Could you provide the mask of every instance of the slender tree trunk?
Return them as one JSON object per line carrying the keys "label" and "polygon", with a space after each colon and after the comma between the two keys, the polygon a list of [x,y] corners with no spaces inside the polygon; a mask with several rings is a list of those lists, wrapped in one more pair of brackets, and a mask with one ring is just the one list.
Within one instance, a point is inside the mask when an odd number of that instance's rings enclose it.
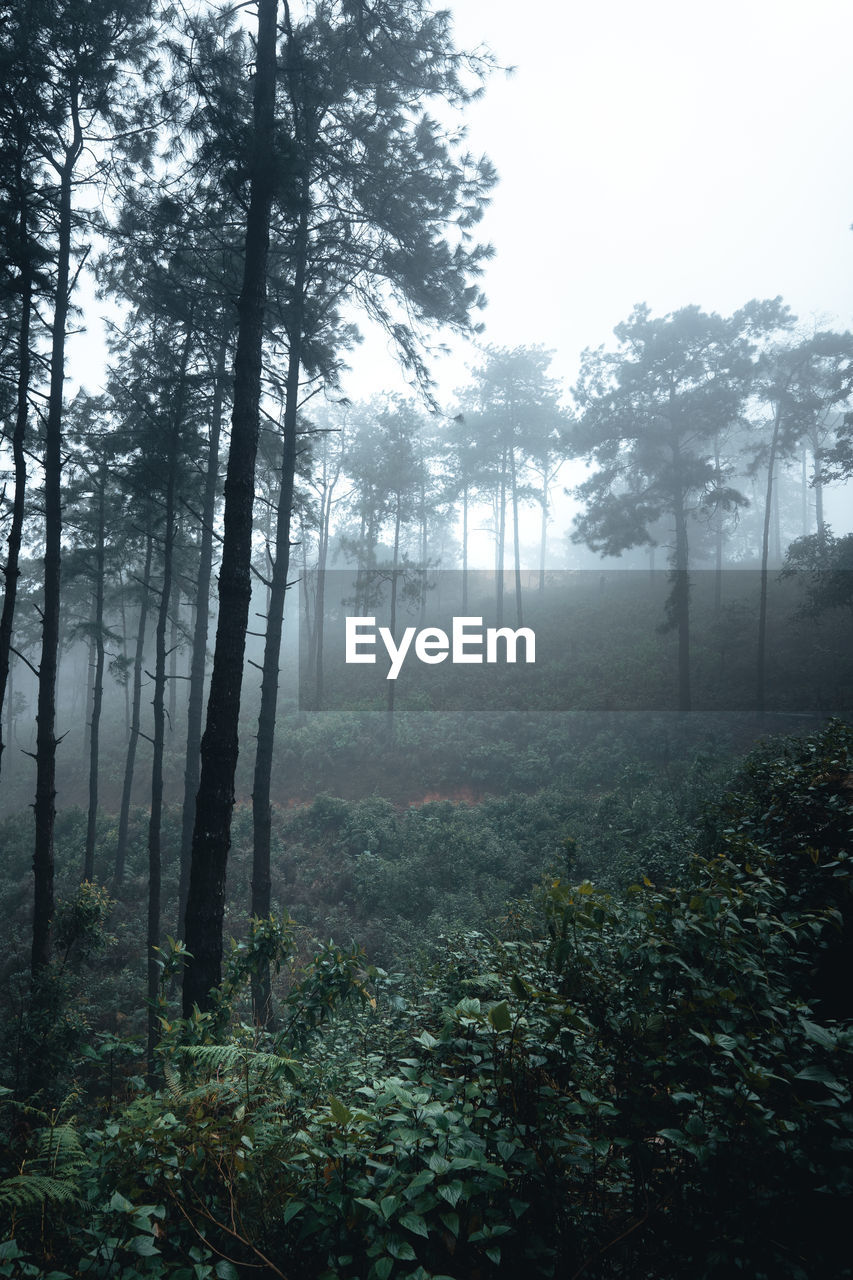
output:
{"label": "slender tree trunk", "polygon": [[772,497],[773,527],[774,541],[774,563],[777,567],[782,562],[780,501],[779,497],[780,479],[778,474],[773,478]]}
{"label": "slender tree trunk", "polygon": [[678,639],[678,708],[681,713],[690,712],[692,704],[690,661],[689,597],[690,589],[687,561],[687,545],[686,524],[683,509],[679,509],[676,514],[676,563],[671,577],[672,587],[671,593]]}
{"label": "slender tree trunk", "polygon": [[366,505],[367,499],[363,494],[360,515],[360,526],[358,544],[358,558],[355,589],[355,605],[356,613],[364,615],[366,609],[366,597],[368,592],[369,572],[370,563],[369,530]]}
{"label": "slender tree trunk", "polygon": [[766,644],[769,546],[773,493],[773,484],[782,414],[782,396],[777,403],[769,456],[762,539],[757,666],[756,679],[756,704],[758,715],[763,717],[765,713],[766,691]]}
{"label": "slender tree trunk", "polygon": [[[276,517],[275,559],[272,568],[262,671],[261,695],[253,786],[253,866],[251,896],[251,916],[261,919],[268,917],[271,909],[271,786],[283,622],[290,558],[290,537],[296,464],[296,432],[304,314],[305,277],[308,247],[308,212],[306,191],[301,210],[293,292],[295,313],[290,334],[284,410],[281,478]],[[268,963],[262,963],[252,977],[253,1016],[258,1025],[268,1026],[272,1018],[271,984]]]}
{"label": "slender tree trunk", "polygon": [[504,591],[504,564],[506,521],[506,486],[507,450],[505,446],[502,455],[498,504],[497,557],[496,606],[496,619],[498,628],[503,625]]}
{"label": "slender tree trunk", "polygon": [[173,599],[171,603],[170,630],[168,653],[169,665],[168,688],[168,730],[170,734],[174,733],[177,715],[178,654],[180,633],[179,629],[181,600],[180,588],[178,582],[173,582]]}
{"label": "slender tree trunk", "polygon": [[[549,485],[548,458],[546,455],[543,467],[543,483],[541,501],[540,559],[538,588],[540,596],[544,595],[545,585],[547,533],[549,510]],[[555,471],[553,479],[557,475]]]}
{"label": "slender tree trunk", "polygon": [[466,482],[463,489],[463,522],[462,545],[462,609],[463,615],[467,615],[468,609],[468,486]]}
{"label": "slender tree trunk", "polygon": [[523,626],[523,612],[520,552],[517,477],[514,446],[509,450],[510,458],[511,491],[513,514],[513,536],[514,558],[515,567],[514,572],[517,626]]}
{"label": "slender tree trunk", "polygon": [[314,614],[313,637],[312,641],[314,658],[314,708],[317,712],[322,709],[324,693],[324,633],[325,611],[325,566],[323,560],[318,560],[317,583],[314,607]]}
{"label": "slender tree trunk", "polygon": [[95,647],[95,657],[92,688],[92,711],[90,727],[89,796],[87,830],[82,879],[90,882],[93,878],[98,806],[99,733],[103,696],[103,683],[105,656],[104,635],[104,606],[106,491],[107,480],[106,463],[103,457],[99,470],[97,508],[98,516],[95,555],[95,595],[93,621],[93,639]]}
{"label": "slender tree trunk", "polygon": [[171,458],[167,488],[164,554],[164,572],[155,637],[155,662],[153,708],[153,744],[151,797],[148,836],[148,906],[146,939],[147,961],[147,1044],[146,1061],[148,1083],[153,1087],[155,1080],[155,1050],[158,1038],[158,993],[160,972],[156,952],[160,939],[161,875],[161,833],[163,794],[163,763],[165,728],[166,631],[171,591],[174,513],[174,458]]}
{"label": "slender tree trunk", "polygon": [[[396,498],[395,528],[392,563],[390,612],[389,628],[392,638],[396,641],[397,588],[401,521],[401,495],[397,491]],[[393,740],[394,730],[394,711],[396,680],[388,680],[387,685],[387,731],[389,739]]]}
{"label": "slender tree trunk", "polygon": [[674,564],[670,577],[671,588],[668,605],[675,623],[678,640],[678,709],[680,713],[690,712],[692,703],[691,688],[689,598],[690,594],[687,525],[679,432],[679,421],[674,392],[670,392],[670,420],[672,431],[671,449],[672,453],[675,538]]}
{"label": "slender tree trunk", "polygon": [[57,274],[51,353],[49,398],[45,432],[44,479],[45,530],[44,595],[37,715],[34,875],[34,905],[31,967],[34,976],[49,962],[51,953],[51,925],[54,907],[54,849],[56,740],[55,731],[60,598],[62,432],[65,342],[70,289],[71,233],[71,189],[73,170],[82,148],[82,134],[79,123],[77,86],[72,84],[71,93],[73,136],[60,169]]}
{"label": "slender tree trunk", "polygon": [[153,743],[151,797],[148,838],[147,992],[148,1014],[146,1062],[149,1085],[153,1087],[155,1080],[155,1050],[159,1034],[157,1003],[160,974],[156,951],[160,940],[161,879],[162,855],[161,831],[163,802],[163,764],[165,741],[167,662],[166,636],[173,593],[173,563],[176,532],[176,490],[178,461],[186,391],[187,370],[194,331],[192,323],[188,321],[181,355],[178,382],[168,441],[163,561],[163,574],[155,635],[155,658],[153,704]]}
{"label": "slender tree trunk", "polygon": [[[264,542],[269,573],[272,571],[272,554],[270,549],[273,541],[272,526],[273,498],[270,484],[269,497],[265,505],[264,522]],[[265,614],[269,614],[270,604],[270,586],[269,577],[264,582],[265,590]]]}
{"label": "slender tree trunk", "polygon": [[426,497],[426,485],[424,477],[425,463],[421,458],[420,511],[420,556],[421,560],[420,577],[420,597],[419,624],[420,628],[424,628],[426,624],[427,594],[428,584],[427,564],[428,554],[428,523]]}
{"label": "slender tree trunk", "polygon": [[[722,575],[723,553],[723,525],[718,508],[716,513],[717,519],[717,527],[715,531],[715,568],[714,591],[714,616],[719,616],[722,603]],[[714,438],[715,460],[715,481],[719,488],[721,482],[721,465],[719,451],[719,440],[716,433]]]}
{"label": "slender tree trunk", "polygon": [[317,587],[314,610],[314,628],[315,710],[321,710],[324,696],[324,633],[325,611],[325,576],[328,560],[332,499],[334,488],[340,475],[340,464],[333,480],[324,495],[324,505],[318,543],[318,558]]}
{"label": "slender tree trunk", "polygon": [[124,878],[130,809],[137,745],[140,732],[142,677],[147,616],[149,605],[153,549],[153,536],[149,526],[146,537],[146,546],[133,672],[133,688],[130,733],[126,757],[118,830],[114,875],[117,884],[121,884]]}
{"label": "slender tree trunk", "polygon": [[6,740],[10,745],[16,737],[15,732],[15,726],[14,699],[15,694],[14,687],[14,664],[10,663],[8,671],[8,677],[6,689],[7,699],[6,711],[7,723],[7,735]]}
{"label": "slender tree trunk", "polygon": [[311,590],[311,580],[312,572],[308,564],[308,531],[303,520],[300,525],[300,543],[301,566],[300,596],[301,606],[300,641],[305,640],[307,657],[307,674],[313,676],[315,669],[315,623]]}
{"label": "slender tree trunk", "polygon": [[179,903],[176,936],[180,938],[184,936],[186,902],[189,883],[196,796],[200,771],[200,748],[202,728],[207,649],[210,613],[210,587],[213,559],[213,529],[219,468],[221,426],[225,389],[226,362],[230,327],[225,325],[217,354],[209,444],[201,524],[195,612],[189,680],[179,885]]}
{"label": "slender tree trunk", "polygon": [[[55,685],[58,692],[58,704],[61,708],[62,698],[62,692],[64,688],[70,688],[70,695],[66,695],[66,705],[69,709],[68,720],[75,721],[79,718],[80,690],[86,688],[88,681],[88,676],[84,673],[82,677],[75,675],[74,664],[71,653],[63,653],[63,646],[64,636],[60,630]],[[63,681],[63,671],[70,666],[72,675],[67,684]]]}
{"label": "slender tree trunk", "polygon": [[149,1085],[153,1086],[155,1078],[154,1052],[158,1038],[158,993],[160,972],[156,951],[160,941],[161,873],[161,832],[163,797],[163,763],[165,732],[166,632],[170,604],[174,529],[175,456],[170,449],[169,472],[167,484],[163,576],[155,635],[155,658],[153,712],[153,743],[151,796],[148,835],[148,907],[146,940],[147,954],[147,1001],[148,1005],[146,1062]]}
{"label": "slender tree trunk", "polygon": [[[10,660],[13,623],[20,569],[19,564],[24,516],[27,473],[24,449],[28,411],[28,397],[31,369],[30,336],[33,284],[29,249],[26,205],[23,201],[19,222],[19,231],[22,249],[21,272],[21,315],[19,335],[17,394],[15,424],[12,436],[12,447],[14,471],[14,492],[11,522],[8,539],[8,553],[4,571],[5,589],[2,613],[0,617],[0,726],[8,679],[11,700]],[[4,745],[0,733],[0,762]]]}
{"label": "slender tree trunk", "polygon": [[243,286],[238,306],[239,324],[236,355],[232,433],[225,488],[224,538],[219,583],[219,615],[205,733],[201,745],[201,775],[196,808],[186,920],[186,945],[193,959],[184,968],[183,1008],[188,1017],[196,1004],[203,1010],[210,1008],[210,989],[220,984],[226,872],[238,750],[238,728],[246,634],[251,595],[251,552],[255,466],[257,446],[270,215],[275,179],[274,150],[277,0],[258,0],[258,30],[254,92],[254,135]]}
{"label": "slender tree trunk", "polygon": [[125,677],[123,683],[125,711],[125,734],[130,735],[130,683],[127,677],[128,649],[128,636],[124,574],[119,568],[120,605],[121,625],[121,645],[123,669]]}
{"label": "slender tree trunk", "polygon": [[94,696],[96,657],[96,648],[94,632],[94,619],[97,607],[93,598],[92,608],[91,629],[86,642],[86,660],[84,677],[79,686],[84,692],[85,699],[83,756],[91,756],[91,730],[94,706]]}
{"label": "slender tree trunk", "polygon": [[822,549],[826,544],[826,524],[824,512],[822,468],[822,456],[819,441],[816,437],[812,442],[813,456],[813,485],[815,493],[815,520],[819,543]]}

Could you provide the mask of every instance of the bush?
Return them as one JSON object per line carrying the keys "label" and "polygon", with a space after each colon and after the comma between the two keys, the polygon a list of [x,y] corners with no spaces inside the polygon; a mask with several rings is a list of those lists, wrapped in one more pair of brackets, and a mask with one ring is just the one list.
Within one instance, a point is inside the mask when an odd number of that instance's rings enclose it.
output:
{"label": "bush", "polygon": [[[215,1018],[167,1035],[166,1089],[121,1105],[77,1146],[64,1172],[63,1252],[25,1212],[13,1228],[21,1276],[38,1250],[80,1273],[134,1280],[141,1275],[232,1279],[246,1267],[309,1280],[483,1280],[502,1275],[593,1280],[723,1280],[740,1273],[761,1280],[800,1280],[853,1275],[839,1204],[853,1193],[853,1028],[826,973],[846,953],[852,914],[849,839],[853,818],[850,729],[835,723],[807,740],[761,747],[734,777],[722,802],[707,808],[700,837],[679,848],[682,884],[656,886],[647,875],[618,895],[560,872],[545,879],[532,906],[516,903],[492,932],[470,930],[438,938],[440,958],[392,981],[330,945],[292,986],[278,1038],[236,1024],[225,1043],[213,1043]],[[385,806],[373,802],[358,813],[324,802],[310,818],[343,844],[370,829],[386,883],[415,853]],[[22,1184],[10,1161],[0,1195],[46,1204],[48,1188]],[[619,822],[648,791],[628,779],[608,803]],[[469,831],[469,851],[487,880],[496,851]],[[503,813],[520,838],[536,815],[514,802]],[[233,956],[233,976],[251,972],[252,941]],[[331,1023],[326,1015],[348,990],[363,997]],[[439,805],[433,815],[436,855],[451,817]],[[51,1145],[36,1131],[24,1143],[34,1157]],[[560,851],[564,869],[576,856],[570,843]]]}

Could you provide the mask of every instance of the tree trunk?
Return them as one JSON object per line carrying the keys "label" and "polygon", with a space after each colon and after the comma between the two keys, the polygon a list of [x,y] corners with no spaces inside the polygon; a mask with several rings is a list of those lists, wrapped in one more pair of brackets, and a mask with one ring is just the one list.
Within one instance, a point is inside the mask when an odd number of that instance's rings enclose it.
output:
{"label": "tree trunk", "polygon": [[[397,586],[401,521],[401,495],[398,490],[396,497],[395,529],[392,562],[390,611],[389,628],[392,639],[396,642]],[[387,699],[386,722],[389,740],[393,740],[394,730],[394,709],[396,680],[387,680]]]}
{"label": "tree trunk", "polygon": [[421,558],[419,626],[422,630],[426,625],[428,578],[427,568],[428,554],[428,517],[426,499],[425,462],[422,457],[420,465],[421,471],[419,514],[420,522],[420,554]]}
{"label": "tree trunk", "polygon": [[[304,663],[306,679],[314,677],[316,656],[315,641],[315,619],[313,610],[312,587],[312,577],[317,571],[309,568],[308,555],[309,532],[303,518],[300,523],[300,535],[299,540],[301,559],[300,592],[301,611],[300,634],[300,647],[304,639],[306,647],[302,653],[307,656]],[[319,556],[319,526],[318,528],[318,558]],[[322,522],[322,503],[320,519]]]}
{"label": "tree trunk", "polygon": [[155,658],[153,708],[153,742],[151,799],[148,836],[147,992],[148,1011],[147,1044],[147,1073],[149,1085],[154,1088],[155,1078],[154,1052],[158,1038],[158,992],[160,973],[156,952],[160,939],[161,877],[161,831],[163,800],[163,764],[165,741],[167,662],[166,636],[173,591],[173,561],[176,530],[176,480],[186,387],[187,370],[193,334],[192,322],[188,321],[180,360],[179,377],[168,441],[163,560],[163,574],[155,635]]}
{"label": "tree trunk", "polygon": [[690,654],[689,595],[690,594],[687,525],[684,502],[685,498],[679,432],[680,423],[674,394],[671,390],[670,396],[669,415],[672,432],[671,448],[672,452],[674,501],[673,510],[675,529],[675,552],[673,569],[670,575],[671,589],[668,604],[677,631],[678,641],[678,711],[683,714],[690,712],[692,703],[691,688]]}
{"label": "tree trunk", "polygon": [[126,757],[118,830],[114,875],[117,884],[121,884],[124,877],[130,808],[137,744],[140,731],[142,674],[153,552],[153,537],[149,526],[146,538],[146,548],[139,616],[138,620],[133,675],[133,688],[130,733]]}
{"label": "tree trunk", "polygon": [[161,831],[163,796],[163,764],[165,729],[166,629],[170,605],[174,527],[174,479],[175,459],[173,455],[169,461],[169,473],[167,486],[163,576],[155,637],[155,658],[153,712],[153,745],[151,795],[148,836],[148,906],[146,939],[147,959],[147,1001],[148,1005],[146,1062],[148,1083],[153,1088],[155,1080],[154,1053],[158,1037],[158,1011],[157,1002],[160,970],[155,950],[160,942],[161,867]]}
{"label": "tree trunk", "polygon": [[314,657],[314,708],[317,712],[322,709],[324,693],[324,652],[325,586],[326,543],[322,551],[318,551],[317,585],[314,606],[314,619],[312,643],[312,649]]}
{"label": "tree trunk", "polygon": [[180,642],[180,616],[181,598],[180,585],[176,580],[173,584],[173,598],[170,611],[170,631],[168,653],[169,665],[168,688],[168,729],[170,734],[174,733],[177,716],[178,654]]}
{"label": "tree trunk", "polygon": [[210,588],[213,558],[213,528],[219,467],[219,453],[225,385],[225,375],[230,326],[225,325],[223,331],[216,362],[209,445],[201,523],[194,624],[190,663],[180,862],[178,915],[176,937],[184,937],[185,915],[191,859],[196,795],[198,789],[208,634],[210,613]]}
{"label": "tree trunk", "polygon": [[94,695],[96,656],[96,648],[94,632],[94,617],[96,606],[93,600],[93,608],[90,633],[87,638],[85,669],[83,680],[74,683],[85,692],[83,756],[89,756],[91,752],[91,730],[94,705]]}
{"label": "tree trunk", "polygon": [[183,1010],[188,1017],[196,1004],[203,1010],[210,1008],[210,990],[221,982],[222,934],[225,903],[225,883],[238,749],[238,730],[245,644],[251,595],[251,553],[255,467],[258,435],[270,214],[275,180],[274,150],[277,0],[259,0],[254,95],[254,134],[243,285],[238,307],[239,323],[236,355],[232,433],[225,488],[224,534],[219,585],[219,615],[205,731],[201,746],[201,772],[194,827],[190,879],[186,913],[186,944],[192,958],[184,969]]}
{"label": "tree trunk", "polygon": [[367,512],[367,496],[363,494],[360,515],[360,525],[357,557],[358,555],[355,591],[355,613],[362,615],[366,612],[366,602],[370,589],[370,569],[372,565],[372,534]]}
{"label": "tree trunk", "polygon": [[95,657],[92,687],[92,709],[90,727],[89,758],[89,794],[87,830],[82,879],[87,882],[93,880],[98,804],[99,741],[99,733],[103,694],[103,681],[105,656],[104,635],[105,520],[107,473],[106,462],[102,456],[98,481],[98,517],[95,556],[95,603],[93,619],[93,638],[95,649]]}
{"label": "tree trunk", "polygon": [[[23,202],[19,222],[22,250],[21,273],[21,316],[19,334],[16,416],[12,439],[14,474],[14,492],[11,522],[8,539],[8,554],[4,570],[5,590],[0,626],[0,727],[8,680],[11,697],[11,683],[9,675],[13,623],[18,583],[20,575],[19,561],[24,517],[27,472],[24,448],[28,410],[28,396],[31,368],[30,337],[33,286],[25,203]],[[4,745],[0,731],[0,762]]]}
{"label": "tree trunk", "polygon": [[781,519],[779,494],[780,484],[780,478],[778,474],[773,478],[772,497],[774,547],[774,554],[773,559],[776,566],[780,565],[782,561],[781,536]]}
{"label": "tree trunk", "polygon": [[56,738],[55,733],[60,597],[62,432],[65,342],[70,288],[72,174],[83,144],[79,121],[77,86],[72,84],[71,103],[73,134],[60,169],[57,273],[51,352],[49,397],[45,433],[44,478],[45,534],[42,640],[38,687],[36,759],[34,878],[34,903],[31,966],[34,977],[49,961],[51,953],[51,925],[54,907],[54,854]]}
{"label": "tree trunk", "polygon": [[463,489],[463,522],[462,545],[462,614],[467,616],[468,608],[468,487],[466,482]]}
{"label": "tree trunk", "polygon": [[6,689],[7,699],[6,711],[7,723],[7,741],[10,745],[13,740],[17,740],[15,730],[15,718],[14,699],[15,695],[14,686],[14,665],[10,663],[8,671],[8,677]]}
{"label": "tree trunk", "polygon": [[[304,320],[305,284],[308,244],[307,191],[301,209],[293,291],[295,312],[290,334],[284,410],[281,477],[276,517],[275,559],[272,568],[262,671],[261,697],[258,723],[257,748],[253,782],[253,866],[251,896],[251,916],[261,919],[268,917],[271,909],[271,785],[283,620],[290,559],[290,536],[296,464],[296,437],[299,383]],[[272,1016],[269,965],[265,961],[252,975],[253,1016],[258,1025],[269,1026]]]}
{"label": "tree trunk", "polygon": [[[714,613],[717,618],[721,611],[722,599],[723,532],[723,524],[718,507],[716,513],[717,525],[715,532],[715,568],[714,591]],[[715,461],[715,482],[719,489],[721,483],[721,466],[719,450],[719,436],[715,433],[714,439]]]}
{"label": "tree trunk", "polygon": [[766,689],[766,643],[769,545],[773,494],[773,481],[782,415],[782,397],[780,396],[777,405],[771,442],[768,465],[762,540],[757,667],[756,707],[759,716],[763,717],[765,713]]}
{"label": "tree trunk", "polygon": [[813,458],[813,485],[815,492],[815,520],[820,548],[825,548],[826,542],[826,523],[824,513],[822,469],[822,457],[819,439],[816,435],[812,442]]}
{"label": "tree trunk", "polygon": [[692,704],[690,661],[690,647],[688,549],[687,529],[682,490],[677,485],[675,505],[675,533],[676,537],[675,564],[670,578],[672,585],[670,598],[678,636],[678,709],[680,713],[690,712]]}
{"label": "tree trunk", "polygon": [[126,604],[125,581],[124,574],[120,567],[118,575],[119,579],[121,627],[121,652],[124,677],[123,684],[125,711],[125,734],[130,735],[130,692],[129,681],[127,677],[128,652],[127,645],[128,638]]}
{"label": "tree trunk", "polygon": [[517,478],[514,445],[510,449],[510,471],[513,514],[513,537],[515,570],[514,571],[517,626],[523,626],[522,588],[521,575]]}
{"label": "tree trunk", "polygon": [[[261,920],[269,916],[271,908],[271,784],[277,704],[279,667],[290,548],[290,532],[295,464],[295,413],[293,423],[286,409],[284,432],[282,477],[278,505],[274,562],[272,567],[270,597],[263,658],[261,692],[252,798],[253,814],[253,864],[250,913]],[[265,962],[252,977],[253,1016],[258,1025],[270,1025],[272,1013],[269,966]],[[290,393],[288,376],[288,401]]]}
{"label": "tree trunk", "polygon": [[506,483],[507,449],[504,447],[502,455],[498,503],[497,524],[497,553],[496,557],[497,567],[496,594],[496,619],[498,628],[503,625],[504,585],[504,564],[506,513]]}
{"label": "tree trunk", "polygon": [[[541,509],[540,554],[538,589],[540,596],[544,595],[545,585],[547,534],[549,503],[549,484],[548,455],[544,460],[542,473],[543,481],[542,493],[540,501]],[[555,472],[551,478],[557,477]]]}
{"label": "tree trunk", "polygon": [[324,486],[321,507],[321,517],[318,534],[317,590],[314,605],[314,619],[312,645],[315,686],[314,706],[315,710],[321,711],[324,691],[324,632],[325,610],[325,574],[327,566],[330,537],[331,515],[334,491],[340,478],[344,454],[344,446],[342,441],[338,464],[331,479],[326,476],[324,463]]}

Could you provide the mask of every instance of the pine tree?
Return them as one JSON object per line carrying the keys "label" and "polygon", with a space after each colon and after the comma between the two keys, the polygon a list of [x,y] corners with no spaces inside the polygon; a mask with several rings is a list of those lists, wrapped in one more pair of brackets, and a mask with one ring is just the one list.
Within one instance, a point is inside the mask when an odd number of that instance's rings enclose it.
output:
{"label": "pine tree", "polygon": [[37,718],[33,932],[32,967],[34,974],[50,959],[50,926],[53,910],[56,732],[56,684],[60,629],[60,577],[62,510],[61,489],[66,334],[73,286],[72,264],[75,221],[74,194],[79,162],[89,143],[96,144],[98,126],[109,117],[114,121],[131,109],[132,82],[128,69],[145,55],[148,37],[148,4],[132,0],[67,0],[51,7],[29,2],[19,6],[20,17],[41,60],[39,70],[43,92],[40,125],[40,147],[44,164],[54,175],[55,265],[49,383],[43,456],[45,529],[44,590]]}
{"label": "pine tree", "polygon": [[618,556],[624,549],[651,542],[654,522],[664,518],[668,527],[671,571],[667,615],[678,636],[677,706],[682,713],[691,710],[689,575],[691,526],[712,511],[744,503],[743,495],[720,477],[714,458],[715,434],[737,419],[756,384],[758,343],[790,322],[787,312],[778,301],[750,304],[727,319],[691,306],[657,320],[643,304],[614,331],[620,344],[615,351],[585,351],[575,395],[579,413],[574,435],[574,452],[589,459],[596,470],[574,492],[588,505],[577,519],[574,537],[604,555]]}
{"label": "pine tree", "polygon": [[183,1005],[186,1017],[195,1007],[208,1008],[210,990],[220,982],[226,870],[238,748],[238,726],[245,642],[251,593],[251,544],[253,520],[255,458],[257,449],[270,218],[275,185],[276,0],[259,0],[254,87],[254,131],[250,159],[250,199],[247,213],[243,285],[238,306],[239,323],[235,364],[232,428],[225,487],[224,531],[219,586],[219,614],[205,730],[201,746],[201,770],[196,809],[186,917],[186,943],[192,959],[184,970]]}

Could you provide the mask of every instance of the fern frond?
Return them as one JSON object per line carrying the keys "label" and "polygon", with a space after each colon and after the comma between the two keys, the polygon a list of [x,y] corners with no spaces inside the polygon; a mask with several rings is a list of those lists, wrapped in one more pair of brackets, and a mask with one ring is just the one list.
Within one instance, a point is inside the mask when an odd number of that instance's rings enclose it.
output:
{"label": "fern frond", "polygon": [[65,1204],[77,1202],[79,1197],[75,1188],[69,1181],[44,1175],[23,1173],[9,1178],[0,1183],[0,1210],[19,1211],[33,1209],[41,1209],[46,1203]]}
{"label": "fern frond", "polygon": [[167,1088],[171,1097],[174,1102],[179,1103],[183,1101],[185,1096],[185,1091],[179,1075],[172,1064],[168,1059],[164,1059],[163,1064],[164,1076]]}
{"label": "fern frond", "polygon": [[66,1178],[75,1174],[86,1164],[86,1158],[76,1128],[72,1122],[60,1123],[41,1130],[36,1134],[35,1149],[31,1162],[50,1172],[48,1176],[59,1178]]}
{"label": "fern frond", "polygon": [[205,1070],[212,1073],[227,1071],[254,1072],[260,1078],[273,1079],[283,1076],[294,1077],[298,1071],[298,1064],[296,1060],[235,1045],[194,1045],[180,1047],[177,1051]]}

